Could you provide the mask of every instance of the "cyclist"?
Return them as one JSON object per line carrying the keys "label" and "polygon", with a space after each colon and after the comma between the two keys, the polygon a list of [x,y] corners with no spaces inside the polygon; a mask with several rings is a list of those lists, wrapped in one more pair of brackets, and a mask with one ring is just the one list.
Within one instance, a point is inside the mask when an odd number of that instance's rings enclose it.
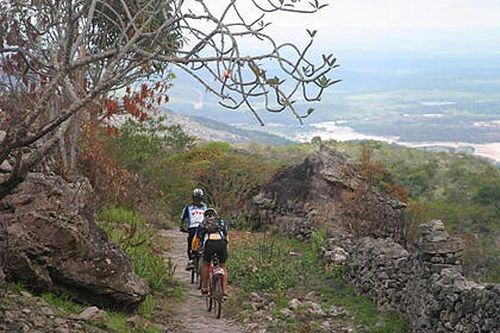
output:
{"label": "cyclist", "polygon": [[180,230],[184,232],[188,231],[187,242],[188,243],[187,248],[188,258],[189,260],[185,270],[189,270],[193,269],[193,253],[191,245],[197,229],[203,220],[204,216],[204,213],[207,209],[207,205],[203,201],[204,197],[204,193],[202,189],[197,188],[192,191],[192,203],[185,206],[181,215]]}
{"label": "cyclist", "polygon": [[223,289],[224,297],[228,296],[226,288],[228,276],[227,268],[225,264],[228,257],[227,247],[228,239],[228,232],[224,221],[219,216],[216,210],[211,207],[204,212],[204,220],[197,229],[196,234],[193,240],[192,248],[196,250],[202,242],[203,254],[203,263],[201,273],[201,294],[207,294],[208,274],[210,263],[213,255],[217,253],[219,260],[220,267],[224,269]]}

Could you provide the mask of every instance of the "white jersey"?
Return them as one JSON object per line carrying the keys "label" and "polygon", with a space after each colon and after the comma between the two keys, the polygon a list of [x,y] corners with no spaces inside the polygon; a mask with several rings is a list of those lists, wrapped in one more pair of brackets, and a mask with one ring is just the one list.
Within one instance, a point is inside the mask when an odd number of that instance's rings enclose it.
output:
{"label": "white jersey", "polygon": [[192,204],[185,206],[181,216],[181,223],[187,219],[188,223],[187,225],[188,229],[191,228],[197,228],[203,221],[204,217],[204,213],[207,208],[206,204],[202,203],[200,206]]}

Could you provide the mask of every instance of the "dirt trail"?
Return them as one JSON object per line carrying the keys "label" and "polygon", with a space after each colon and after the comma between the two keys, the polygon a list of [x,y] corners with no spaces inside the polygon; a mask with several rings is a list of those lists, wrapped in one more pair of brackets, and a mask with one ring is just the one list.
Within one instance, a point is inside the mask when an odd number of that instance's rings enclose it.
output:
{"label": "dirt trail", "polygon": [[179,319],[184,325],[181,333],[198,333],[202,332],[221,333],[237,333],[244,332],[247,330],[233,321],[226,319],[223,312],[222,319],[215,319],[213,312],[206,312],[205,299],[195,285],[190,284],[190,272],[185,271],[185,267],[187,263],[186,244],[186,234],[177,231],[169,230],[160,230],[159,235],[163,237],[168,238],[171,243],[171,250],[164,256],[171,257],[177,266],[175,273],[176,278],[183,282],[187,285],[187,290],[185,300],[176,310]]}

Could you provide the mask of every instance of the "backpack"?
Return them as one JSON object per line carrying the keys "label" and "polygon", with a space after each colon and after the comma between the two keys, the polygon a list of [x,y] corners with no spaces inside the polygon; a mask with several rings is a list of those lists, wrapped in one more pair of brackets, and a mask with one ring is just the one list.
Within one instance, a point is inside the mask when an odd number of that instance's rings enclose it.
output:
{"label": "backpack", "polygon": [[219,221],[220,221],[218,217],[212,217],[204,219],[204,226],[208,234],[209,233],[219,233],[222,229],[222,227]]}

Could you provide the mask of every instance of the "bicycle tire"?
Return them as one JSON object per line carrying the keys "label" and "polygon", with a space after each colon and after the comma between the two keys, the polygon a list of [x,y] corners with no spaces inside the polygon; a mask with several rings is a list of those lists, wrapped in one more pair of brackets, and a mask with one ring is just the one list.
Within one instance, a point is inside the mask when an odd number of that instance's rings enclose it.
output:
{"label": "bicycle tire", "polygon": [[213,305],[212,291],[211,284],[212,284],[211,277],[209,277],[208,286],[208,293],[206,296],[206,308],[209,313],[212,309]]}
{"label": "bicycle tire", "polygon": [[222,279],[224,279],[220,276],[216,277],[215,285],[214,310],[215,316],[218,320],[219,319],[221,318],[222,310],[223,298],[222,283]]}
{"label": "bicycle tire", "polygon": [[200,257],[196,256],[193,263],[193,267],[191,271],[191,284],[197,283],[200,282],[200,271],[201,267],[200,262],[201,262]]}
{"label": "bicycle tire", "polygon": [[202,262],[201,258],[198,258],[197,262],[196,260],[195,271],[195,282],[198,283],[200,288],[201,288],[201,277],[200,279],[201,273],[201,262]]}

